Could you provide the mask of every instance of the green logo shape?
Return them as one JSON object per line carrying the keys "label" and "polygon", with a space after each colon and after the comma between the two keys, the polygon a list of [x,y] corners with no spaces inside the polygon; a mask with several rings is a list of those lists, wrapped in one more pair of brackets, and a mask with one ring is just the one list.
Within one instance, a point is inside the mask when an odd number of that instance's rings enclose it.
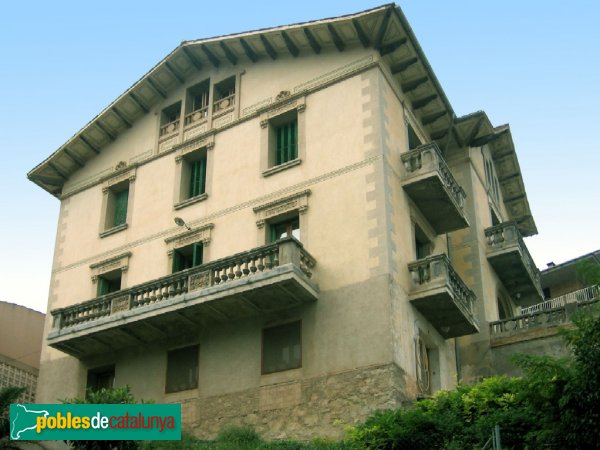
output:
{"label": "green logo shape", "polygon": [[181,405],[177,404],[10,404],[10,440],[181,440]]}

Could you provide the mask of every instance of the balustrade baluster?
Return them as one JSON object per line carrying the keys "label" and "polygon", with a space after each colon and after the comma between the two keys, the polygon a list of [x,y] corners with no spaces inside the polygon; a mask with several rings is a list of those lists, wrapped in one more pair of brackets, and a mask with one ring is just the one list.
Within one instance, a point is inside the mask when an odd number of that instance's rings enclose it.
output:
{"label": "balustrade baluster", "polygon": [[261,253],[259,253],[257,257],[259,262],[257,267],[260,272],[262,272],[263,271],[265,267],[264,262],[264,255]]}
{"label": "balustrade baluster", "polygon": [[242,270],[244,276],[248,276],[250,272],[249,267],[248,269],[248,265],[249,261],[248,258],[244,258],[243,262],[244,266]]}
{"label": "balustrade baluster", "polygon": [[238,260],[237,263],[237,267],[235,273],[236,278],[240,278],[242,276],[242,272],[241,268],[242,264],[242,260]]}
{"label": "balustrade baluster", "polygon": [[234,271],[235,263],[231,263],[229,267],[229,271],[228,276],[227,274],[229,280],[233,280],[235,277]]}

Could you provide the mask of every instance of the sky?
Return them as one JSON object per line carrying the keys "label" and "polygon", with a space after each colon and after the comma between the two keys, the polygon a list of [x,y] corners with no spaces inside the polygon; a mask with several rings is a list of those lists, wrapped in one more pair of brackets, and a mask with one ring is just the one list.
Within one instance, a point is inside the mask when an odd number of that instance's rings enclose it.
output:
{"label": "sky", "polygon": [[[207,2],[181,0],[176,2],[104,0],[100,2],[54,1],[7,2],[0,17],[0,134],[0,186],[3,194],[0,198],[0,300],[17,303],[45,313],[60,201],[26,179],[26,173],[42,161],[183,41],[349,14],[381,5],[383,1],[316,2],[245,1]],[[600,145],[595,135],[600,123],[600,3],[595,0],[534,0],[474,1],[405,0],[399,2],[457,115],[484,110],[494,125],[510,124],[531,208],[540,234],[525,241],[540,270],[550,261],[559,263],[600,248]]]}

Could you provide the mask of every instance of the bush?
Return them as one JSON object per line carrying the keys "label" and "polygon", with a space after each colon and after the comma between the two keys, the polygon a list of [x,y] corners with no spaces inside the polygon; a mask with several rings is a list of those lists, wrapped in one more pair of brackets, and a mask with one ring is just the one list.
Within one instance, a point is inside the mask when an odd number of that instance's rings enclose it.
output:
{"label": "bush", "polygon": [[0,388],[0,439],[9,436],[10,430],[9,411],[11,403],[15,403],[21,395],[25,392],[26,388],[22,387],[12,387],[8,387]]}
{"label": "bush", "polygon": [[[136,402],[128,386],[120,388],[101,389],[97,391],[88,390],[86,394],[85,398],[76,398],[63,400],[63,403],[80,404],[132,404]],[[138,448],[138,441],[119,441],[115,440],[105,441],[84,440],[80,441],[65,441],[77,450],[112,450],[116,448],[120,450],[133,450]]]}

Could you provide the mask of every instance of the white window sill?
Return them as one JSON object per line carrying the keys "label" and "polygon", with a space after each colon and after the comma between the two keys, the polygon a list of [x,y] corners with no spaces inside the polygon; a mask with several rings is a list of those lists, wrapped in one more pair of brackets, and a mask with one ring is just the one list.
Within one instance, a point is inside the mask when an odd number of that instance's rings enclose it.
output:
{"label": "white window sill", "polygon": [[177,210],[196,203],[207,199],[208,196],[207,193],[203,193],[199,195],[185,200],[178,203],[174,205],[174,209]]}
{"label": "white window sill", "polygon": [[104,231],[99,234],[100,238],[103,238],[121,231],[127,229],[128,227],[127,223],[125,223],[111,228]]}
{"label": "white window sill", "polygon": [[301,159],[295,159],[287,162],[270,168],[266,170],[262,173],[263,177],[267,177],[280,172],[288,169],[292,167],[297,166],[301,164]]}

